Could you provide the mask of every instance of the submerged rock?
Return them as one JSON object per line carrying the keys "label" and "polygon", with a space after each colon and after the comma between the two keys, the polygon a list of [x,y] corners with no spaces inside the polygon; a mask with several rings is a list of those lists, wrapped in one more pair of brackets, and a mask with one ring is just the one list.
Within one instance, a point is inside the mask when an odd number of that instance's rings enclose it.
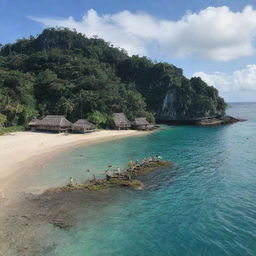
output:
{"label": "submerged rock", "polygon": [[50,218],[48,222],[56,227],[57,227],[61,229],[68,230],[70,228],[71,228],[72,225],[65,220],[63,219],[57,219],[53,218],[53,219]]}

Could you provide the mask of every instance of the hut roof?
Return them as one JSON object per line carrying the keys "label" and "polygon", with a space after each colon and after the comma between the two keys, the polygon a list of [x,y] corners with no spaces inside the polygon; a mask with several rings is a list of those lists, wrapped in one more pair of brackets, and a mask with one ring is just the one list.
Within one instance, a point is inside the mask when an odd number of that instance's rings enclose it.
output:
{"label": "hut roof", "polygon": [[133,120],[133,125],[138,126],[150,125],[150,124],[145,117],[141,117],[139,118],[135,118],[134,122]]}
{"label": "hut roof", "polygon": [[125,114],[123,113],[114,113],[113,115],[113,119],[115,124],[117,127],[125,125],[130,126],[131,123],[130,122],[127,118]]}
{"label": "hut roof", "polygon": [[97,126],[91,123],[87,120],[83,119],[80,119],[78,120],[74,123],[72,127],[74,128],[78,128],[91,129],[95,129],[96,127]]}
{"label": "hut roof", "polygon": [[41,120],[39,120],[35,123],[38,125],[43,126],[62,127],[71,127],[72,125],[73,124],[64,117],[66,116],[60,115],[47,115],[46,117]]}
{"label": "hut roof", "polygon": [[35,126],[38,122],[39,121],[41,120],[35,118],[31,120],[28,124],[30,126]]}

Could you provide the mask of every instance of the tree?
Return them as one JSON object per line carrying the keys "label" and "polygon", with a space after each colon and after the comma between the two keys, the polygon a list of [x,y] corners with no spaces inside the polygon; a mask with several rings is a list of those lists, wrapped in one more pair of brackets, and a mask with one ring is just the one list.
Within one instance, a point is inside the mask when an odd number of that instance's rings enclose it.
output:
{"label": "tree", "polygon": [[0,126],[4,126],[5,125],[7,121],[7,117],[4,115],[0,113]]}
{"label": "tree", "polygon": [[61,98],[57,104],[57,108],[60,110],[57,110],[61,113],[64,113],[66,117],[67,116],[70,115],[73,111],[75,107],[75,106],[74,102],[70,99],[64,98],[66,97],[61,97]]}
{"label": "tree", "polygon": [[107,115],[102,113],[98,111],[95,111],[91,113],[87,116],[87,119],[93,123],[97,126],[98,126],[106,124],[106,123],[108,120],[108,119]]}
{"label": "tree", "polygon": [[110,117],[115,112],[125,112],[130,119],[144,115],[152,123],[161,110],[167,94],[171,94],[175,96],[171,103],[174,108],[173,112],[178,113],[180,118],[202,117],[207,113],[214,115],[224,115],[226,106],[223,99],[219,97],[218,92],[215,88],[209,86],[199,78],[186,79],[181,69],[167,63],[155,63],[145,57],[134,56],[129,57],[124,50],[113,47],[110,43],[98,38],[87,38],[80,33],[64,28],[50,28],[44,30],[38,37],[18,40],[13,44],[6,44],[0,48],[0,112],[7,117],[6,125],[26,125],[30,118],[37,115],[41,117],[50,114],[65,114],[72,121],[88,116],[99,125],[106,126],[110,123]]}

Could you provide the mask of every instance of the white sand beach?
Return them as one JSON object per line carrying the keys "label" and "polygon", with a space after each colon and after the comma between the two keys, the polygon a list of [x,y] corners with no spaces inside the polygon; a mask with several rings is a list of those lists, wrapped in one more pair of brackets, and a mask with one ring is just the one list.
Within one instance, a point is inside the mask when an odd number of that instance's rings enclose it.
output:
{"label": "white sand beach", "polygon": [[31,168],[38,169],[45,161],[58,153],[66,150],[70,148],[82,145],[86,145],[128,136],[141,135],[144,133],[132,130],[102,130],[91,133],[85,134],[62,134],[31,132],[18,132],[0,136],[0,180],[5,182],[0,182],[1,188],[6,187],[12,177]]}

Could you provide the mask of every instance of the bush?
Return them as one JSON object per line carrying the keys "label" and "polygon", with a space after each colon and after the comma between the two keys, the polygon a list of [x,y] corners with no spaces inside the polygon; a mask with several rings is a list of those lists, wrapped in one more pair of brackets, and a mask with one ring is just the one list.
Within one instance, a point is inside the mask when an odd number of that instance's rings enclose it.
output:
{"label": "bush", "polygon": [[24,131],[24,127],[22,126],[12,126],[10,127],[0,127],[0,135],[2,135],[8,133],[22,131]]}
{"label": "bush", "polygon": [[0,127],[5,126],[5,125],[7,121],[7,117],[3,114],[0,113]]}
{"label": "bush", "polygon": [[106,125],[106,124],[108,120],[108,119],[107,115],[98,111],[93,111],[95,112],[90,113],[87,118],[90,122],[94,123],[97,127],[99,126],[103,127],[102,126]]}

